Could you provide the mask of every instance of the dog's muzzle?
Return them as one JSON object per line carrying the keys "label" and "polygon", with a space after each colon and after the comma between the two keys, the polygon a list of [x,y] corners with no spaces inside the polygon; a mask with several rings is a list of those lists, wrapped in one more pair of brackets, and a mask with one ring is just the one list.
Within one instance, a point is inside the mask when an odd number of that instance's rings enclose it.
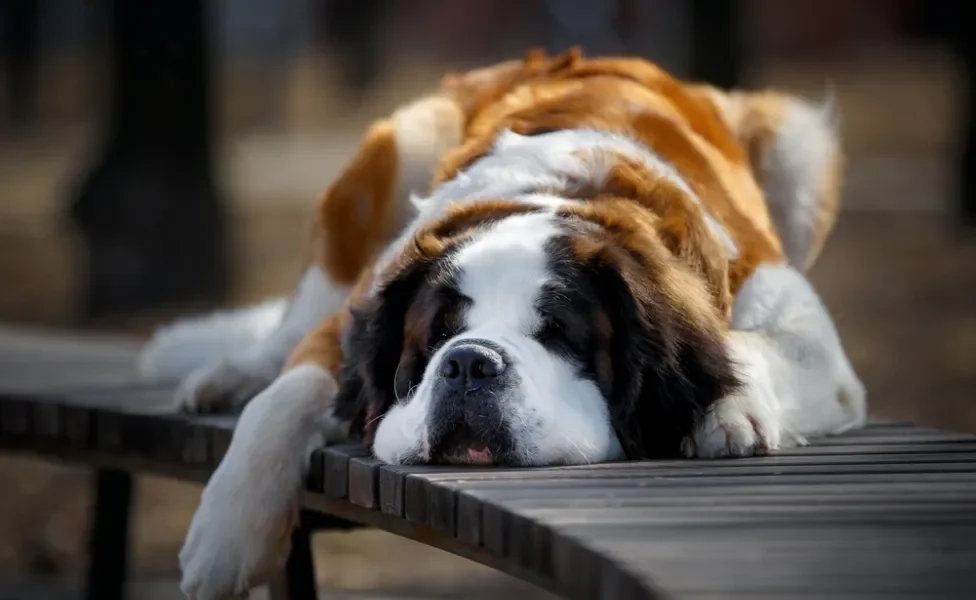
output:
{"label": "dog's muzzle", "polygon": [[507,396],[516,381],[504,349],[488,340],[467,339],[458,342],[445,351],[437,368],[437,379],[434,385],[433,406],[428,423],[431,463],[468,464],[502,464],[512,447],[506,420],[503,415]]}

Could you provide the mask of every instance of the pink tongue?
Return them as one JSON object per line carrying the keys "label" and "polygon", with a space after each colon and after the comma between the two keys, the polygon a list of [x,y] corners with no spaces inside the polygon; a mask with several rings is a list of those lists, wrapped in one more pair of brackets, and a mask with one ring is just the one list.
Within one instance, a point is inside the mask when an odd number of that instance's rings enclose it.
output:
{"label": "pink tongue", "polygon": [[483,448],[479,449],[468,449],[468,457],[471,463],[476,464],[491,464],[493,457],[491,451],[487,448]]}

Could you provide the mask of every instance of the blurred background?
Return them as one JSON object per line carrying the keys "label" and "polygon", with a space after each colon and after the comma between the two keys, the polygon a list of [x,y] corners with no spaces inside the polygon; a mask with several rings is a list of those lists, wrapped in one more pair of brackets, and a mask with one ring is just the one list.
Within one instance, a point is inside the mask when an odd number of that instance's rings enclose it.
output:
{"label": "blurred background", "polygon": [[[443,72],[520,56],[532,45],[559,51],[578,43],[590,55],[629,53],[651,58],[682,76],[729,86],[775,86],[818,98],[836,95],[848,161],[843,214],[811,277],[834,314],[852,360],[868,386],[874,415],[976,432],[976,177],[973,75],[974,22],[959,0],[215,0],[0,0],[0,323],[147,334],[154,325],[183,313],[245,303],[287,291],[301,270],[306,217],[323,188],[343,165],[367,123],[435,84]],[[83,566],[90,474],[83,470],[5,456],[0,461],[0,599],[75,597]],[[319,579],[337,598],[541,597],[545,594],[465,561],[381,532],[325,533],[316,537]],[[200,488],[145,476],[138,482],[134,598],[176,598],[177,553]]]}

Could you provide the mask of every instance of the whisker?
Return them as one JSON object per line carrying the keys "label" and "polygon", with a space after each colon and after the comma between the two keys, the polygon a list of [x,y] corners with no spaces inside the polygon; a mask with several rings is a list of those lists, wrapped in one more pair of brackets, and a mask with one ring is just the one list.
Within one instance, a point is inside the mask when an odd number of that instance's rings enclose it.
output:
{"label": "whisker", "polygon": [[567,434],[563,433],[562,436],[579,454],[585,464],[591,464],[592,462],[586,454],[578,444],[570,438]]}
{"label": "whisker", "polygon": [[398,394],[396,382],[397,382],[399,370],[402,363],[398,363],[394,375],[394,389],[393,387],[395,399],[398,403],[402,401]]}
{"label": "whisker", "polygon": [[381,419],[384,415],[381,414],[371,419],[364,424],[364,428],[367,427],[372,424]]}

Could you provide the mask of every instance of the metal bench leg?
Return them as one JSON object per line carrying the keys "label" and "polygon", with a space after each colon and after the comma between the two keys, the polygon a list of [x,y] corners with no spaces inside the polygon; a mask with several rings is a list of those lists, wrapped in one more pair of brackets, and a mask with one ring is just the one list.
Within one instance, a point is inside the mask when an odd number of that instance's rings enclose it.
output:
{"label": "metal bench leg", "polygon": [[89,561],[86,596],[87,600],[124,600],[127,577],[130,509],[134,479],[129,472],[110,469],[97,470],[89,536]]}
{"label": "metal bench leg", "polygon": [[328,515],[303,510],[300,519],[300,525],[293,534],[291,552],[284,571],[268,586],[271,600],[317,600],[317,586],[314,563],[311,546],[311,534],[317,531],[334,530],[344,531],[360,528],[357,524]]}
{"label": "metal bench leg", "polygon": [[303,526],[295,530],[292,537],[292,549],[284,571],[269,586],[270,600],[317,600],[317,590],[315,572],[310,539],[311,531]]}

